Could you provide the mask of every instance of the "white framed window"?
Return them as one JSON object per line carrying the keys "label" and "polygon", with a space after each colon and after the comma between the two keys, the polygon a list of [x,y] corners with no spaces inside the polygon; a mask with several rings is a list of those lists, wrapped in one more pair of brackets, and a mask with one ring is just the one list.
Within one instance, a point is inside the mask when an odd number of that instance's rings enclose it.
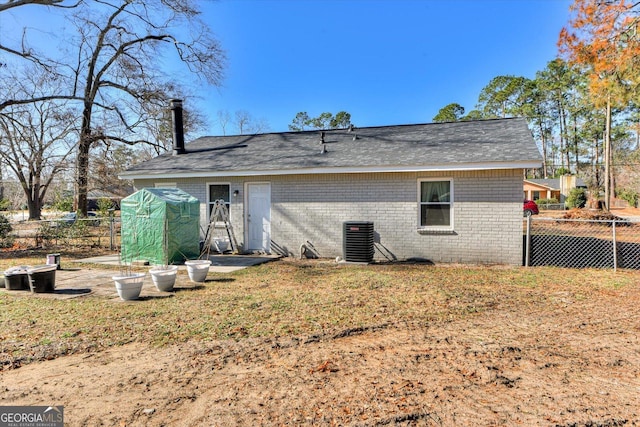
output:
{"label": "white framed window", "polygon": [[453,205],[454,201],[453,180],[449,178],[447,179],[422,179],[418,181],[419,204],[418,225],[420,229],[431,230],[453,230]]}
{"label": "white framed window", "polygon": [[207,194],[208,214],[209,220],[213,212],[213,208],[216,200],[223,199],[229,213],[229,219],[231,218],[230,211],[230,199],[231,195],[230,188],[230,183],[207,183]]}

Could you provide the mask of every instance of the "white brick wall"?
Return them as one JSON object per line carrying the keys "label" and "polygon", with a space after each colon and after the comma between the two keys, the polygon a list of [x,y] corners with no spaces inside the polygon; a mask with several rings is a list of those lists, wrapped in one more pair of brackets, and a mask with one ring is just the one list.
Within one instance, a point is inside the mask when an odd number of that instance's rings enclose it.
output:
{"label": "white brick wall", "polygon": [[[252,178],[174,180],[178,187],[198,198],[202,204],[201,223],[206,225],[206,182],[230,182],[232,192],[237,189],[241,194],[231,200],[231,217],[238,240],[242,243],[244,221],[243,204],[245,183],[254,181],[271,182],[271,235],[274,245],[293,255],[299,255],[299,246],[309,240],[322,256],[332,258],[342,255],[342,222],[347,221],[373,221],[376,234],[376,259],[384,259],[384,255],[401,259],[420,257],[439,262],[522,264],[522,169],[511,170],[429,173],[344,174],[275,176]],[[454,232],[431,234],[418,231],[418,182],[420,178],[452,178],[454,187]],[[136,180],[136,187],[153,186],[154,180]]]}

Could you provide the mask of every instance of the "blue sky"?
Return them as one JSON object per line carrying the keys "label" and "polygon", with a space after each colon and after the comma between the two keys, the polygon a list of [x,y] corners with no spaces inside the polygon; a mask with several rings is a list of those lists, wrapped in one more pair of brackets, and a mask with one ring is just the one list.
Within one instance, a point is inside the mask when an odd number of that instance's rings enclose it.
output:
{"label": "blue sky", "polygon": [[[461,104],[468,111],[474,108],[481,89],[498,75],[517,75],[531,78],[558,54],[556,44],[560,30],[568,21],[570,0],[201,0],[204,21],[208,23],[229,57],[222,87],[198,87],[196,103],[209,117],[208,129],[203,134],[219,135],[223,132],[217,121],[217,110],[227,110],[233,118],[235,111],[245,110],[256,120],[266,123],[273,132],[286,131],[298,111],[306,111],[311,117],[326,112],[348,111],[357,127],[431,122],[441,107],[453,102]],[[5,40],[19,40],[22,25],[31,26],[30,35],[47,34],[54,22],[54,13],[43,8],[26,7],[17,12],[3,15],[0,21],[0,36]],[[228,124],[226,134],[235,133],[234,125]]]}
{"label": "blue sky", "polygon": [[[337,0],[261,1],[222,0],[206,3],[204,17],[214,30],[228,54],[228,66],[223,87],[209,91],[206,97],[206,107],[214,120],[216,110],[244,110],[268,123],[271,131],[285,131],[297,112],[306,111],[313,117],[325,111],[333,113],[343,110],[350,112],[356,127],[430,122],[441,107],[453,102],[461,104],[468,111],[474,108],[480,91],[494,77],[500,75],[517,75],[531,78],[558,54],[556,44],[560,30],[568,22],[570,1],[562,0]],[[220,129],[212,122],[211,134],[220,134]]]}

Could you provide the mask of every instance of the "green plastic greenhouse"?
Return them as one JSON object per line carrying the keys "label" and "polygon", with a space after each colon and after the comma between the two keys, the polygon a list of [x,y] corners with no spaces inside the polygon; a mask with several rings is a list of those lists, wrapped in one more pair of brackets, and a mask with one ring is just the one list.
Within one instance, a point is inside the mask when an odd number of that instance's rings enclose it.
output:
{"label": "green plastic greenhouse", "polygon": [[151,264],[159,265],[183,263],[186,259],[197,259],[200,253],[199,249],[200,232],[199,228],[200,206],[199,200],[178,188],[144,188],[125,198],[121,202],[121,258],[123,262],[128,263],[135,261],[147,261]]}

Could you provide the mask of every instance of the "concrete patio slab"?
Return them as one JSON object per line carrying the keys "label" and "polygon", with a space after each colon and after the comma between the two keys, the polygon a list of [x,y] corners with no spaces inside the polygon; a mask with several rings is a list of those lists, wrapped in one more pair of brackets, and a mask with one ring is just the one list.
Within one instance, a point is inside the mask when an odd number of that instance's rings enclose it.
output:
{"label": "concrete patio slab", "polygon": [[[108,269],[91,266],[84,268],[64,268],[64,258],[61,263],[63,269],[55,271],[55,291],[51,293],[33,293],[28,290],[12,291],[0,288],[0,292],[6,292],[16,296],[56,299],[69,299],[91,295],[111,299],[116,302],[127,303],[119,299],[112,277],[119,274],[119,270],[112,268]],[[214,255],[209,258],[213,261],[207,279],[202,283],[190,281],[184,265],[180,266],[173,292],[163,292],[156,289],[149,274],[145,277],[143,287],[138,301],[142,301],[155,298],[165,298],[170,297],[176,292],[198,288],[217,281],[230,280],[210,273],[228,273],[278,259],[278,256],[264,255]],[[73,261],[91,264],[118,265],[118,255],[105,256],[88,258]],[[145,266],[137,265],[135,271],[144,271]]]}
{"label": "concrete patio slab", "polygon": [[[243,269],[252,266],[272,261],[281,258],[277,255],[262,255],[210,255],[209,258],[212,262],[210,271],[215,272],[227,273]],[[74,260],[75,262],[110,265],[120,265],[120,256],[116,254],[114,255],[107,255]],[[178,269],[186,269],[185,265],[179,265]],[[144,265],[144,263],[135,263],[138,265]]]}

